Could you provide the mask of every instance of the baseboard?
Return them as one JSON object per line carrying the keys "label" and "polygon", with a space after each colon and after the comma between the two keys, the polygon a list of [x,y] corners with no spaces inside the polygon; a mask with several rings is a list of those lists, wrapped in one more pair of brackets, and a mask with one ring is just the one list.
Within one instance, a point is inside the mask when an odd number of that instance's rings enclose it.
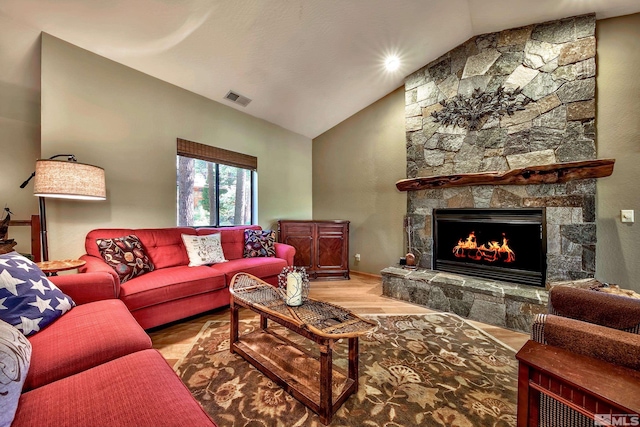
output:
{"label": "baseboard", "polygon": [[368,277],[373,278],[381,279],[382,276],[378,274],[375,274],[350,270],[350,274],[352,275]]}

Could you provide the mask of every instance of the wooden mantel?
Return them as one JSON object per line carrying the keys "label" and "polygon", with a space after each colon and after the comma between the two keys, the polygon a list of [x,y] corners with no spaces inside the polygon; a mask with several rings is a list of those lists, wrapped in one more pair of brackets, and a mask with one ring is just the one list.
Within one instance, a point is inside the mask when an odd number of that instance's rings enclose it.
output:
{"label": "wooden mantel", "polygon": [[398,191],[411,191],[477,185],[517,185],[562,183],[579,179],[609,177],[613,171],[615,159],[597,159],[582,161],[548,164],[508,170],[500,172],[496,171],[445,175],[429,177],[421,177],[401,180],[396,183]]}

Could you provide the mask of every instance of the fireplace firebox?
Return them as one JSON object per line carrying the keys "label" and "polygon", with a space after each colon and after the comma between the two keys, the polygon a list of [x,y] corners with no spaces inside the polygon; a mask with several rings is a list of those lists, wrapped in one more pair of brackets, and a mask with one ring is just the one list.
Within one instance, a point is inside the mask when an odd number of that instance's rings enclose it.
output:
{"label": "fireplace firebox", "polygon": [[468,209],[435,209],[433,215],[433,235],[434,239],[433,258],[433,269],[437,270],[544,287],[546,272],[546,250],[545,213],[544,208],[498,209],[488,209],[470,208]]}

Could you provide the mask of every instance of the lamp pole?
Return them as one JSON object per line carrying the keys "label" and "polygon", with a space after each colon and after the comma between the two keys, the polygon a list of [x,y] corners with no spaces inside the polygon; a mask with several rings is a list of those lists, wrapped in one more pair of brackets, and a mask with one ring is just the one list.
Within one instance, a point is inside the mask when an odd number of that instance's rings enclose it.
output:
{"label": "lamp pole", "polygon": [[42,261],[49,261],[48,250],[48,241],[46,225],[46,210],[45,201],[43,197],[38,197],[39,204],[40,224],[40,237],[41,243]]}

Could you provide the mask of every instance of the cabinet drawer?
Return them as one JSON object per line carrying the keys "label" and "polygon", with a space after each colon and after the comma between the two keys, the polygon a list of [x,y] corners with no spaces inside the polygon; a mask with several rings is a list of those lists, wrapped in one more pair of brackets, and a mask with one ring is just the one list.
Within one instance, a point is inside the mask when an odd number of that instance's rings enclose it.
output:
{"label": "cabinet drawer", "polygon": [[306,235],[310,236],[313,232],[313,224],[297,224],[283,224],[281,227],[281,233],[288,235]]}
{"label": "cabinet drawer", "polygon": [[345,234],[345,227],[342,225],[321,224],[317,226],[318,234],[327,235],[327,234],[332,235],[336,235],[341,236]]}

